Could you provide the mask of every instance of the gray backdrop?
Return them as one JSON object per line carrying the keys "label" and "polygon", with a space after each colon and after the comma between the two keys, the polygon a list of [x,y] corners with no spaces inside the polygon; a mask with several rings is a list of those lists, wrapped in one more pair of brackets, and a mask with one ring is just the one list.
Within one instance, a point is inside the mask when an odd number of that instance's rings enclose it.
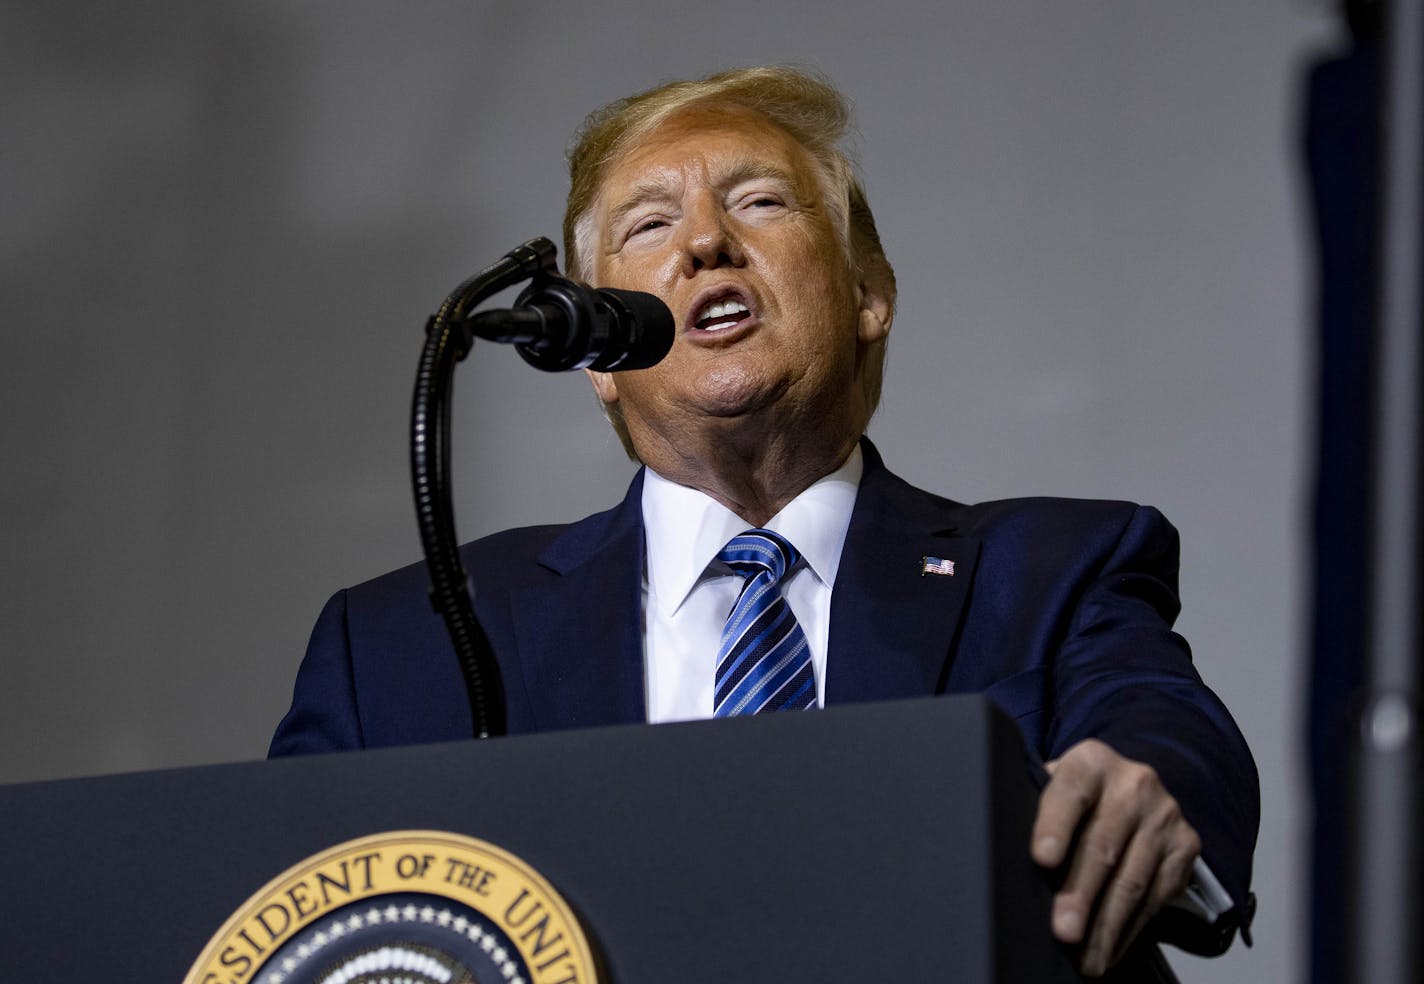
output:
{"label": "gray backdrop", "polygon": [[[1214,962],[1177,960],[1186,981],[1295,980],[1302,973],[1302,565],[1312,416],[1308,229],[1296,149],[1302,60],[1335,40],[1325,2],[952,2],[858,5],[729,3],[439,3],[9,3],[0,8],[0,265],[5,323],[0,641],[0,782],[260,757],[285,704],[311,621],[330,591],[418,557],[404,458],[409,395],[424,317],[461,278],[533,234],[558,235],[566,139],[588,108],[667,78],[774,60],[826,70],[857,103],[867,188],[902,286],[884,407],[871,430],[890,464],[911,480],[965,500],[1037,493],[1128,498],[1158,504],[1183,531],[1183,628],[1205,676],[1235,710],[1262,767],[1264,817],[1258,861],[1258,945]],[[632,473],[580,376],[542,376],[490,345],[461,370],[456,423],[461,534],[578,516],[613,502]]]}

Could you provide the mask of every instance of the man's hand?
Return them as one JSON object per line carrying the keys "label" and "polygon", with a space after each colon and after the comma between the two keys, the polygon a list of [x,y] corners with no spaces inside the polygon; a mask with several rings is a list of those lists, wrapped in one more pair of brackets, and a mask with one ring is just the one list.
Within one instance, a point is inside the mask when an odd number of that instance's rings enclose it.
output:
{"label": "man's hand", "polygon": [[[1032,836],[1032,858],[1045,868],[1057,868],[1068,861],[1067,874],[1053,904],[1052,926],[1055,937],[1068,944],[1082,943],[1080,970],[1088,976],[1100,976],[1120,958],[1145,924],[1166,902],[1185,889],[1201,841],[1151,767],[1123,757],[1102,742],[1089,738],[1045,766],[1052,777],[1041,797]],[[1066,853],[1077,838],[1071,859]]]}

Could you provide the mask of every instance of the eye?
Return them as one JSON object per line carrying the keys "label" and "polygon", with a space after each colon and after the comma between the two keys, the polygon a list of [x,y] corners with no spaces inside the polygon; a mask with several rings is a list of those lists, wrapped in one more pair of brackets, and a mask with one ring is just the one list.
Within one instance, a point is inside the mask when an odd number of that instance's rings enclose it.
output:
{"label": "eye", "polygon": [[635,219],[628,227],[627,238],[631,240],[638,237],[654,233],[668,226],[668,222],[666,218],[654,215]]}
{"label": "eye", "polygon": [[777,193],[765,191],[754,191],[741,196],[737,201],[737,208],[745,212],[766,213],[784,211],[786,207],[786,197]]}

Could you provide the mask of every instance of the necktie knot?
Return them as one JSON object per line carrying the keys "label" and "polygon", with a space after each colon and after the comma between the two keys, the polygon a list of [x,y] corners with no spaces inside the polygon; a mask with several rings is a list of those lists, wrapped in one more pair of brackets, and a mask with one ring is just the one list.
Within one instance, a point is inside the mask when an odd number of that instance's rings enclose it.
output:
{"label": "necktie knot", "polygon": [[770,573],[772,583],[779,582],[798,561],[800,555],[788,540],[771,530],[755,528],[733,537],[716,557],[744,577],[754,576],[763,572]]}

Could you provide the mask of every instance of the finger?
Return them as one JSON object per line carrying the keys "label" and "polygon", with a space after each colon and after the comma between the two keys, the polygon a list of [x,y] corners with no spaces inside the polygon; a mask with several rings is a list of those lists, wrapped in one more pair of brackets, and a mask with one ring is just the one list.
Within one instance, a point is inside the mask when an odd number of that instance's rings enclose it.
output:
{"label": "finger", "polygon": [[1031,837],[1031,855],[1038,864],[1048,868],[1055,868],[1061,865],[1066,857],[1075,832],[1102,795],[1106,772],[1101,753],[1109,751],[1100,742],[1086,742],[1075,746],[1061,758],[1045,764],[1051,778],[1041,794]]}
{"label": "finger", "polygon": [[1080,968],[1085,975],[1098,976],[1106,971],[1114,958],[1126,944],[1126,939],[1135,934],[1135,927],[1156,911],[1154,886],[1158,879],[1165,845],[1152,833],[1140,831],[1130,842],[1119,864],[1104,887],[1081,955]]}
{"label": "finger", "polygon": [[1143,905],[1134,915],[1127,929],[1121,937],[1117,949],[1110,955],[1105,968],[1110,969],[1118,964],[1124,957],[1133,944],[1158,910]]}
{"label": "finger", "polygon": [[1148,896],[1133,915],[1126,929],[1119,939],[1107,962],[1108,969],[1119,963],[1146,926],[1168,901],[1178,896],[1186,887],[1190,879],[1191,861],[1199,853],[1195,849],[1188,851],[1167,851]]}
{"label": "finger", "polygon": [[1120,864],[1103,891],[1082,955],[1081,968],[1085,974],[1102,974],[1119,960],[1144,926],[1166,902],[1180,893],[1189,881],[1191,865],[1199,851],[1200,843],[1196,832],[1182,817],[1176,801],[1168,796],[1134,835]]}
{"label": "finger", "polygon": [[1083,941],[1088,931],[1088,920],[1108,879],[1118,867],[1130,842],[1137,823],[1136,815],[1122,810],[1104,809],[1105,804],[1099,804],[1082,831],[1065,880],[1054,900],[1052,918],[1054,936],[1066,943],[1073,944]]}

